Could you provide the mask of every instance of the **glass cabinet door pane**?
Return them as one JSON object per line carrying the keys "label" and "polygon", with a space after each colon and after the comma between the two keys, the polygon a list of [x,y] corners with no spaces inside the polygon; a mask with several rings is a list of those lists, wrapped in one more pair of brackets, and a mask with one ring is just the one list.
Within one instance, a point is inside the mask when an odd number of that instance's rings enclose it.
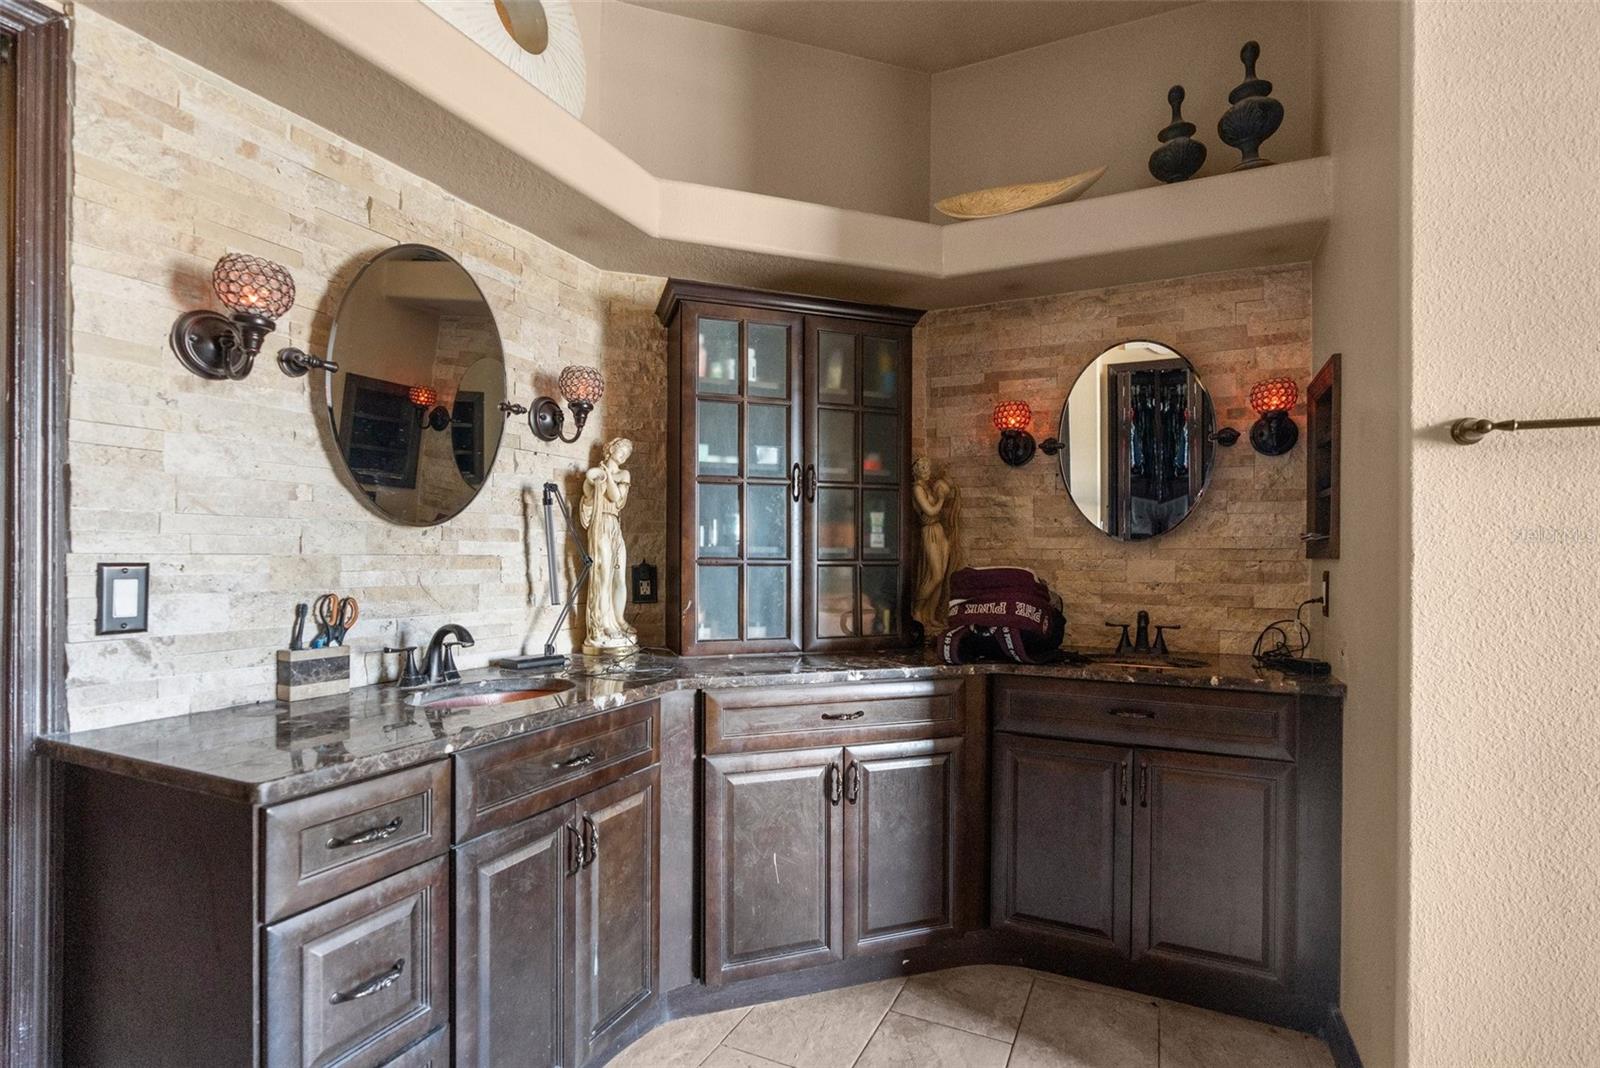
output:
{"label": "glass cabinet door pane", "polygon": [[817,555],[819,559],[854,559],[856,539],[855,528],[855,489],[822,488],[817,491]]}
{"label": "glass cabinet door pane", "polygon": [[855,617],[855,565],[839,566],[818,566],[817,571],[817,610],[816,631],[819,637],[841,637],[854,636],[856,632]]}
{"label": "glass cabinet door pane", "polygon": [[787,406],[760,404],[751,404],[746,407],[747,473],[749,477],[787,478],[789,474],[788,433],[788,419],[790,410]]}
{"label": "glass cabinet door pane", "polygon": [[746,574],[747,600],[745,637],[750,640],[777,639],[788,637],[788,567],[760,566],[748,568]]}
{"label": "glass cabinet door pane", "polygon": [[698,321],[697,389],[701,393],[736,394],[738,390],[739,322],[703,318]]}
{"label": "glass cabinet door pane", "polygon": [[818,334],[817,392],[819,401],[852,404],[856,402],[856,386],[855,335],[822,330]]}
{"label": "glass cabinet door pane", "polygon": [[900,627],[898,596],[898,568],[891,566],[866,566],[861,569],[861,607],[862,632],[867,635],[890,635],[899,633]]}
{"label": "glass cabinet door pane", "polygon": [[867,337],[864,341],[863,382],[863,400],[865,404],[879,406],[894,405],[898,399],[900,352],[900,343],[895,339]]}
{"label": "glass cabinet door pane", "polygon": [[697,640],[732,640],[739,638],[739,566],[707,566],[701,565],[696,568]]}
{"label": "glass cabinet door pane", "polygon": [[788,393],[788,358],[789,336],[788,328],[778,324],[746,323],[747,349],[747,395],[759,397],[786,397]]}
{"label": "glass cabinet door pane", "polygon": [[898,559],[900,542],[900,531],[899,494],[892,490],[864,490],[862,496],[861,546],[863,558]]}
{"label": "glass cabinet door pane", "polygon": [[893,416],[870,413],[864,413],[862,417],[862,479],[869,481],[898,481],[900,469],[899,444],[899,420]]}
{"label": "glass cabinet door pane", "polygon": [[737,557],[739,553],[740,520],[739,503],[739,486],[730,484],[699,484],[697,512],[698,522],[697,555],[704,557]]}
{"label": "glass cabinet door pane", "polygon": [[856,451],[855,434],[856,412],[823,409],[818,412],[817,432],[818,478],[823,481],[856,481]]}
{"label": "glass cabinet door pane", "polygon": [[748,520],[746,556],[750,558],[771,558],[786,559],[788,555],[788,487],[784,485],[763,485],[751,484],[746,487],[747,516]]}
{"label": "glass cabinet door pane", "polygon": [[697,469],[699,474],[735,476],[739,474],[739,404],[730,402],[700,401],[697,405]]}

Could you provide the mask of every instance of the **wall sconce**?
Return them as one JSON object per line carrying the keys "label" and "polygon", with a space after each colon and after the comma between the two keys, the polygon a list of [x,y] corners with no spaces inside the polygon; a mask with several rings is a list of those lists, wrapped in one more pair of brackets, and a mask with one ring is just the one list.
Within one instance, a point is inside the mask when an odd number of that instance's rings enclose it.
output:
{"label": "wall sconce", "polygon": [[227,253],[216,263],[212,276],[213,289],[219,301],[232,312],[231,318],[206,309],[186,312],[177,319],[170,334],[170,344],[179,361],[194,374],[207,379],[240,380],[248,376],[265,337],[276,329],[276,320],[294,307],[295,282],[284,267],[268,260],[239,253]]}
{"label": "wall sconce", "polygon": [[422,424],[436,431],[442,431],[449,426],[451,419],[449,411],[440,404],[437,392],[431,386],[415,385],[408,389],[408,396],[411,402],[419,411],[419,417]]}
{"label": "wall sconce", "polygon": [[1056,438],[1052,437],[1037,445],[1029,431],[1032,415],[1030,405],[1021,401],[1004,401],[996,406],[993,413],[993,424],[1000,433],[998,453],[1004,462],[1013,467],[1025,465],[1033,458],[1036,448],[1052,456],[1059,452],[1063,446]]}
{"label": "wall sconce", "polygon": [[1251,445],[1262,455],[1275,456],[1288,452],[1296,444],[1299,434],[1298,428],[1288,414],[1298,400],[1298,387],[1291,378],[1276,378],[1263,381],[1252,387],[1249,396],[1250,405],[1260,416],[1250,430]]}
{"label": "wall sconce", "polygon": [[[529,424],[536,436],[545,441],[561,440],[566,443],[574,443],[580,437],[589,414],[602,397],[604,390],[604,377],[597,368],[578,365],[568,365],[561,370],[558,380],[558,387],[573,416],[574,434],[569,438],[562,433],[566,417],[554,397],[542,396],[535,401],[529,416]],[[508,414],[522,414],[529,411],[520,405],[504,401],[499,407]]]}

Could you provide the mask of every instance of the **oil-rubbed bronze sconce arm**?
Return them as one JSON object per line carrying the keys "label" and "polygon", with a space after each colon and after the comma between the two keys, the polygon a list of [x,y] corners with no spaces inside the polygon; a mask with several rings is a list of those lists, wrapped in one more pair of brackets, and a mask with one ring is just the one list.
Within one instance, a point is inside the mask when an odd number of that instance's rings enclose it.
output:
{"label": "oil-rubbed bronze sconce arm", "polygon": [[[212,286],[219,301],[231,311],[231,317],[205,309],[186,312],[176,320],[169,338],[174,353],[186,368],[202,378],[239,381],[249,375],[266,336],[276,330],[276,320],[293,309],[295,294],[294,281],[285,268],[268,260],[239,253],[228,253],[218,260],[212,275]],[[280,357],[280,367],[291,374],[295,361],[287,363]],[[308,362],[306,367],[322,365]]]}
{"label": "oil-rubbed bronze sconce arm", "polygon": [[338,366],[335,361],[312,355],[298,348],[287,347],[279,350],[277,362],[283,373],[290,377],[302,377],[312,369],[320,369],[330,374],[338,372]]}

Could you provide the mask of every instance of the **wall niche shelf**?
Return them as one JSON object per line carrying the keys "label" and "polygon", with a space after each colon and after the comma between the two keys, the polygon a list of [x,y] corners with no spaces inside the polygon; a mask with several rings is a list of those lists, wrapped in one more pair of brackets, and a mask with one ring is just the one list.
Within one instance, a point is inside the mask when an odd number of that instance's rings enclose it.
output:
{"label": "wall niche shelf", "polygon": [[1334,352],[1306,387],[1307,509],[1306,513],[1305,556],[1312,559],[1337,559],[1340,555],[1339,535],[1340,429],[1341,416],[1340,377],[1341,355]]}

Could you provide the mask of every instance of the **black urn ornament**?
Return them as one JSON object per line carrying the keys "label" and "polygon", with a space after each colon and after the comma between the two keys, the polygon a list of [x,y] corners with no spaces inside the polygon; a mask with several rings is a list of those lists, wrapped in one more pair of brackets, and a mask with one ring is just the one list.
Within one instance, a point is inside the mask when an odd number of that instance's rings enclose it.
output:
{"label": "black urn ornament", "polygon": [[1193,176],[1205,162],[1207,151],[1203,143],[1193,139],[1196,128],[1195,124],[1182,120],[1181,107],[1185,97],[1185,89],[1180,85],[1173,85],[1166,96],[1171,107],[1171,123],[1157,134],[1162,145],[1151,154],[1148,165],[1151,174],[1161,182],[1172,183],[1185,180]]}
{"label": "black urn ornament", "polygon": [[1261,157],[1259,153],[1260,144],[1277,131],[1284,117],[1283,105],[1271,97],[1272,82],[1256,77],[1255,66],[1260,54],[1260,45],[1252,39],[1243,46],[1240,55],[1245,67],[1245,80],[1232,90],[1228,98],[1231,106],[1218,122],[1218,135],[1223,142],[1242,151],[1242,160],[1232,169],[1239,170],[1268,165],[1271,161]]}

